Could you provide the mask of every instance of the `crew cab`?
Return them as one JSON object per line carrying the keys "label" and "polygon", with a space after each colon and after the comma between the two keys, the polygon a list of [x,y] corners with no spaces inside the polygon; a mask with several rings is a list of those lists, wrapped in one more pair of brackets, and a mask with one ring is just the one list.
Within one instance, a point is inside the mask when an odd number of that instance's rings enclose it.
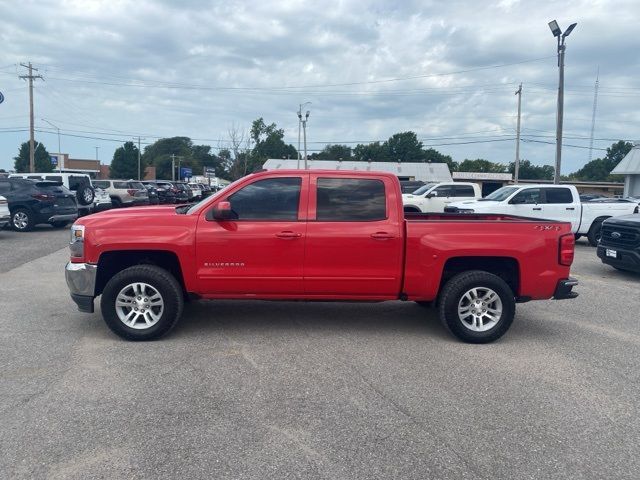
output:
{"label": "crew cab", "polygon": [[597,254],[603,263],[610,265],[619,270],[630,271],[640,273],[640,214],[622,216],[608,219],[603,222],[602,233],[597,249]]}
{"label": "crew cab", "polygon": [[452,203],[445,208],[445,212],[460,213],[486,213],[515,215],[532,218],[556,220],[571,223],[571,230],[577,238],[586,235],[591,246],[597,246],[601,236],[602,222],[608,218],[635,213],[640,209],[637,202],[581,202],[577,189],[571,185],[530,184],[532,185],[511,185],[500,188],[486,197],[473,201],[465,201]]}
{"label": "crew cab", "polygon": [[71,228],[70,261],[66,267],[66,279],[73,299],[82,312],[94,312],[94,298],[101,295],[100,305],[104,320],[114,333],[128,340],[151,340],[168,332],[181,316],[185,299],[230,299],[372,301],[402,300],[437,306],[440,320],[460,340],[483,344],[503,336],[514,319],[516,302],[552,298],[559,299],[574,298],[577,281],[569,276],[574,253],[574,237],[569,223],[503,215],[457,214],[405,214],[397,176],[380,172],[283,170],[253,173],[197,204],[109,210],[80,219]]}
{"label": "crew cab", "polygon": [[428,183],[418,188],[410,194],[403,194],[402,199],[405,212],[435,212],[439,213],[444,212],[445,207],[454,202],[468,200],[472,200],[482,197],[479,185],[474,183],[456,182],[441,182],[439,183]]}

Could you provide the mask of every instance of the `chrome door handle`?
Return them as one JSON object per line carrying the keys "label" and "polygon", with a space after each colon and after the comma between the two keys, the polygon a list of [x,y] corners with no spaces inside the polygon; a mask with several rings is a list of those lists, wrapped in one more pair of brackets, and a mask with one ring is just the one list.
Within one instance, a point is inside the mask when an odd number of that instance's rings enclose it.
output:
{"label": "chrome door handle", "polygon": [[280,238],[289,239],[299,238],[303,235],[301,233],[297,233],[290,231],[284,231],[279,233],[278,234],[277,232],[276,237]]}
{"label": "chrome door handle", "polygon": [[378,240],[391,239],[395,238],[395,236],[386,232],[377,232],[370,234],[371,238]]}

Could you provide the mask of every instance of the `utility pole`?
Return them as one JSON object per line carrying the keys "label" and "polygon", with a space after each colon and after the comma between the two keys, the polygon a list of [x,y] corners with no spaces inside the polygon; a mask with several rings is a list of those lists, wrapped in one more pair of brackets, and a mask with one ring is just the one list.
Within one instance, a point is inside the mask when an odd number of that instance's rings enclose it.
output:
{"label": "utility pole", "polygon": [[42,75],[33,75],[33,71],[39,71],[35,67],[34,69],[30,61],[27,65],[22,63],[20,65],[28,69],[28,75],[18,76],[22,79],[28,79],[29,85],[30,120],[30,130],[29,153],[29,168],[31,173],[35,172],[35,156],[34,133],[34,115],[33,92],[33,79],[43,79]]}
{"label": "utility pole", "polygon": [[[306,171],[308,169],[307,158],[307,147],[306,130],[306,126],[310,113],[309,111],[306,111],[305,117],[302,121],[303,132],[304,144],[304,167]],[[300,113],[300,117],[301,119],[301,115]]]}
{"label": "utility pole", "polygon": [[137,156],[138,164],[138,179],[140,182],[141,178],[141,137],[139,136],[137,137],[138,141],[138,152]]}
{"label": "utility pole", "polygon": [[300,152],[301,142],[301,123],[302,113],[301,115],[302,108],[302,104],[299,105],[298,116],[299,120],[298,127],[298,139],[297,160],[297,169],[300,169],[300,162],[301,156]]}
{"label": "utility pole", "polygon": [[590,135],[589,154],[588,161],[590,162],[592,160],[593,146],[595,126],[597,105],[598,94],[599,84],[599,68],[598,66],[596,80],[595,82],[594,97],[592,115],[591,131]]}
{"label": "utility pole", "polygon": [[171,155],[172,161],[172,181],[175,181],[175,154],[173,154]]}
{"label": "utility pole", "polygon": [[100,147],[99,146],[95,146],[96,152],[96,161],[99,161],[99,158],[98,151]]}
{"label": "utility pole", "polygon": [[304,156],[305,164],[305,169],[307,169],[306,139],[306,122],[309,116],[310,112],[308,110],[306,113],[305,120],[302,119],[302,109],[307,105],[311,105],[311,102],[306,102],[299,105],[299,109],[297,113],[299,121],[298,138],[298,142],[297,169],[300,169],[300,160],[301,156],[300,151],[300,141],[301,125],[305,130],[305,134],[304,132],[305,137],[304,144],[305,152]]}
{"label": "utility pole", "polygon": [[519,176],[520,156],[520,147],[521,113],[522,85],[522,83],[520,83],[519,88],[515,93],[518,97],[517,127],[516,150],[515,162],[514,171],[514,183],[518,183]]}

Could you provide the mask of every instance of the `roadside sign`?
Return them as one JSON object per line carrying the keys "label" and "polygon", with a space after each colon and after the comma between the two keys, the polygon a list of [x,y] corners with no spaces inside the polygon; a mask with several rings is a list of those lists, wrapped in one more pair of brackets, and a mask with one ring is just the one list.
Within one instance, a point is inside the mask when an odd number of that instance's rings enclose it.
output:
{"label": "roadside sign", "polygon": [[0,104],[3,103],[4,99],[4,94],[3,96],[2,92],[0,92]]}
{"label": "roadside sign", "polygon": [[58,164],[58,156],[53,155],[49,157],[51,158],[50,159],[51,163],[53,166],[57,166]]}
{"label": "roadside sign", "polygon": [[189,167],[181,167],[179,173],[180,179],[190,178],[193,176],[192,173],[192,169]]}

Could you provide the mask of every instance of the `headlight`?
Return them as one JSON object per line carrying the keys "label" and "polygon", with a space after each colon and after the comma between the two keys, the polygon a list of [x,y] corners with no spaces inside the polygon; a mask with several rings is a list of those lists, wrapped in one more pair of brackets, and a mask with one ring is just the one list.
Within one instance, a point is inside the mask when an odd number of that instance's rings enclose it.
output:
{"label": "headlight", "polygon": [[84,237],[85,229],[84,225],[75,225],[75,224],[71,226],[70,253],[71,257],[76,258],[82,258],[84,255]]}

